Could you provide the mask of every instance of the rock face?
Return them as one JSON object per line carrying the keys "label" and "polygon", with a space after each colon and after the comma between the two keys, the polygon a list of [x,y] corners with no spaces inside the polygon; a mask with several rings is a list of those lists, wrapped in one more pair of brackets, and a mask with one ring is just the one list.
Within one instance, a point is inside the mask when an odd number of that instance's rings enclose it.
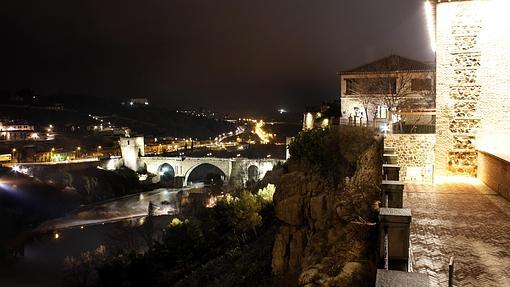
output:
{"label": "rock face", "polygon": [[281,286],[361,286],[373,284],[373,276],[375,276],[375,263],[376,229],[370,222],[375,222],[374,202],[380,199],[380,189],[382,161],[382,141],[377,139],[358,159],[355,174],[340,186],[333,186],[314,169],[308,169],[289,163],[289,171],[281,177],[273,199],[275,205],[276,215],[282,224],[275,238],[272,263],[273,273],[282,280]]}

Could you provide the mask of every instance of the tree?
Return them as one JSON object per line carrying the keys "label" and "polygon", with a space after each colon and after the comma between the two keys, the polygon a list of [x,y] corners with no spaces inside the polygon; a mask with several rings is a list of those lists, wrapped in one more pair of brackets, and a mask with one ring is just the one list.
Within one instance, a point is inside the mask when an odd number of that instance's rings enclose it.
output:
{"label": "tree", "polygon": [[[352,79],[347,88],[347,93],[355,96],[363,106],[367,122],[369,121],[369,106],[375,107],[382,104],[387,108],[388,112],[387,118],[390,131],[392,131],[393,121],[393,115],[405,111],[410,111],[418,109],[424,105],[430,105],[434,98],[435,94],[432,81],[432,72],[428,71],[405,71],[399,70],[398,62],[389,62],[379,69],[382,71],[363,78]],[[377,112],[378,111],[374,111],[374,118]]]}

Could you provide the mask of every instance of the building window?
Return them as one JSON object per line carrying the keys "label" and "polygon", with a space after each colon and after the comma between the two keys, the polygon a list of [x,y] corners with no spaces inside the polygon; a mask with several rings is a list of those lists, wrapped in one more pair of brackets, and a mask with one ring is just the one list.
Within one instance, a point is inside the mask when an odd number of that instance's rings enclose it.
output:
{"label": "building window", "polygon": [[367,78],[349,79],[345,79],[346,89],[345,95],[376,94],[382,95],[387,94],[392,94],[396,93],[396,83],[397,79],[393,77],[375,77],[373,78]]}
{"label": "building window", "polygon": [[351,95],[355,94],[355,80],[353,79],[346,79],[345,81],[346,89],[345,95]]}
{"label": "building window", "polygon": [[387,108],[384,106],[378,105],[380,106],[377,106],[376,118],[383,119],[387,118]]}
{"label": "building window", "polygon": [[411,90],[414,91],[428,91],[432,90],[432,80],[430,79],[423,79],[417,78],[411,80]]}

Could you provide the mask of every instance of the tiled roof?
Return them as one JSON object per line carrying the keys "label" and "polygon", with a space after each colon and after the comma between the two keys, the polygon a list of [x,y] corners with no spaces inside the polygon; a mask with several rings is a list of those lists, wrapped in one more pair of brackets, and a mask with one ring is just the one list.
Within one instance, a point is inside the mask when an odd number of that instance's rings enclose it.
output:
{"label": "tiled roof", "polygon": [[340,74],[357,73],[381,72],[402,71],[424,71],[433,70],[432,66],[422,62],[406,58],[401,56],[395,55],[390,55],[390,56],[358,67],[340,72]]}

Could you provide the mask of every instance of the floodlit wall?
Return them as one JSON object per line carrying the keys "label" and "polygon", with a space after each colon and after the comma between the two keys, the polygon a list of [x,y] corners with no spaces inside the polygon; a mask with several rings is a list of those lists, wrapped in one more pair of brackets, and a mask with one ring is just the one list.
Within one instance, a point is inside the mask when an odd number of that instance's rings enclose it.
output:
{"label": "floodlit wall", "polygon": [[139,160],[139,156],[144,156],[144,137],[132,137],[126,138],[122,137],[124,138],[120,138],[119,143],[123,160],[125,166],[135,171],[137,171],[141,168],[141,164]]}
{"label": "floodlit wall", "polygon": [[474,1],[442,2],[436,5],[436,15],[437,95],[436,100],[437,116],[435,157],[436,161],[436,175],[452,175],[450,174],[477,176],[477,149],[500,151],[510,142],[510,36],[510,22],[507,15],[510,10],[510,0],[490,0],[488,1]]}
{"label": "floodlit wall", "polygon": [[434,164],[434,147],[436,139],[434,134],[387,134],[385,136],[384,143],[386,147],[394,147],[395,153],[398,155],[397,164],[401,167],[400,172],[400,179],[404,181],[419,182],[433,182]]}

